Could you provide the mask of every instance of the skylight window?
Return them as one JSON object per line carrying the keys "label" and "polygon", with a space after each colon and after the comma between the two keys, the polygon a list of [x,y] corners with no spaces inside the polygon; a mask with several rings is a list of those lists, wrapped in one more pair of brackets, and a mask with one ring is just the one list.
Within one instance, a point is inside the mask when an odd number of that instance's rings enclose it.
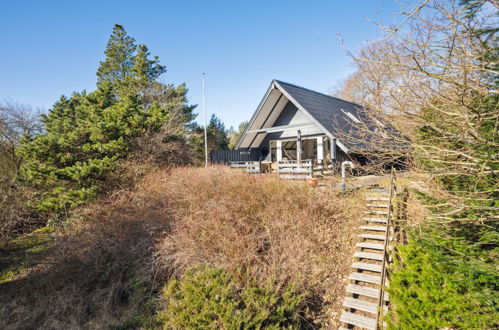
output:
{"label": "skylight window", "polygon": [[372,119],[376,122],[376,124],[383,128],[385,128],[385,125],[381,122],[375,118]]}
{"label": "skylight window", "polygon": [[342,109],[340,110],[352,120],[355,122],[360,124],[360,120],[354,116],[354,115],[349,112]]}

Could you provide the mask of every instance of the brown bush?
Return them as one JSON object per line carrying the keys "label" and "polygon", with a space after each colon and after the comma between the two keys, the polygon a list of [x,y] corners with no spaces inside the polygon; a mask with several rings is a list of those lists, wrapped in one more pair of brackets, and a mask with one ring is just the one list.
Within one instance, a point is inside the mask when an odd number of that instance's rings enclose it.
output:
{"label": "brown bush", "polygon": [[0,101],[0,242],[8,240],[23,233],[31,230],[41,223],[43,223],[42,217],[36,214],[29,208],[28,204],[33,203],[36,197],[33,190],[16,181],[21,166],[23,162],[23,158],[18,154],[17,150],[23,138],[28,139],[41,131],[40,114],[40,109],[34,109],[26,105],[4,101]]}
{"label": "brown bush", "polygon": [[0,184],[0,241],[5,241],[30,231],[41,225],[43,225],[45,220],[43,215],[37,214],[28,205],[36,200],[36,195],[32,189],[21,184],[15,183],[13,179],[8,181]]}
{"label": "brown bush", "polygon": [[147,175],[135,189],[118,193],[92,206],[79,209],[69,225],[57,231],[53,245],[39,261],[37,266],[24,276],[0,285],[0,328],[104,328],[115,326],[135,328],[147,325],[148,319],[154,319],[155,303],[159,290],[172,274],[179,275],[188,267],[200,264],[216,265],[232,272],[241,280],[273,281],[277,286],[292,283],[306,295],[316,321],[327,327],[333,311],[337,311],[344,291],[344,279],[348,273],[351,254],[353,221],[357,212],[349,207],[357,200],[353,197],[341,197],[328,188],[312,188],[301,182],[291,182],[269,177],[253,177],[228,169],[216,168],[178,168],[167,171],[163,170]]}
{"label": "brown bush", "polygon": [[50,248],[35,256],[39,259],[37,265],[23,276],[6,283],[0,284],[0,329],[35,328],[64,329],[105,328],[112,326],[129,326],[133,328],[149,315],[154,315],[154,306],[152,302],[156,296],[156,285],[154,280],[153,255],[154,237],[168,225],[168,211],[161,200],[138,188],[131,192],[117,193],[101,202],[85,208],[78,209],[68,225],[57,229]]}
{"label": "brown bush", "polygon": [[201,263],[224,268],[237,273],[242,283],[249,279],[263,284],[270,280],[279,286],[291,283],[308,296],[309,302],[323,312],[331,312],[324,304],[338,304],[339,296],[343,294],[343,278],[347,275],[351,255],[353,221],[358,215],[355,205],[356,200],[353,196],[341,197],[331,189],[312,188],[301,182],[293,182],[270,177],[253,177],[223,168],[196,169],[192,168],[175,169],[170,175],[153,179],[163,181],[162,188],[173,216],[172,231],[166,235],[157,249],[157,256],[160,268],[169,273],[180,274],[186,269]]}
{"label": "brown bush", "polygon": [[181,134],[177,131],[179,126],[171,123],[167,123],[157,132],[147,132],[135,138],[132,142],[129,155],[125,159],[121,159],[116,165],[116,168],[109,175],[106,180],[105,189],[107,192],[112,194],[118,191],[129,190],[141,181],[148,174],[173,167],[193,165],[198,162],[197,155],[192,146],[193,142],[193,137],[188,134]]}

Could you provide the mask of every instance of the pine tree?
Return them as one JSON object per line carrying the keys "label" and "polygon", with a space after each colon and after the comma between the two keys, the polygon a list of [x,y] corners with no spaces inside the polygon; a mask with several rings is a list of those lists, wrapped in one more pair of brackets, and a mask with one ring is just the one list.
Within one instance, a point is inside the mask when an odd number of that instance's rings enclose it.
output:
{"label": "pine tree", "polygon": [[120,25],[116,24],[113,29],[113,32],[107,44],[105,52],[106,59],[100,63],[100,66],[97,72],[98,80],[98,84],[107,81],[125,81],[127,77],[131,74],[134,63],[134,57],[137,47],[135,44],[135,39],[127,34],[124,28]]}
{"label": "pine tree", "polygon": [[116,24],[105,51],[106,59],[101,62],[97,72],[97,90],[90,93],[74,93],[70,98],[63,96],[43,118],[45,132],[22,146],[19,151],[27,160],[21,171],[25,180],[39,188],[42,193],[42,201],[37,208],[44,211],[61,211],[92,200],[103,191],[106,178],[115,167],[118,160],[125,158],[133,151],[134,146],[133,141],[142,136],[160,131],[166,122],[176,124],[175,134],[180,135],[184,134],[195,117],[193,113],[194,106],[188,106],[186,97],[187,91],[185,85],[174,86],[161,84],[156,79],[166,71],[164,66],[160,65],[157,57],[150,59],[149,51],[145,45],[136,46],[134,39],[128,35],[122,26]]}
{"label": "pine tree", "polygon": [[208,142],[208,146],[210,150],[224,150],[228,149],[229,145],[229,140],[227,136],[227,131],[222,121],[214,114],[212,114],[209,124],[207,127]]}

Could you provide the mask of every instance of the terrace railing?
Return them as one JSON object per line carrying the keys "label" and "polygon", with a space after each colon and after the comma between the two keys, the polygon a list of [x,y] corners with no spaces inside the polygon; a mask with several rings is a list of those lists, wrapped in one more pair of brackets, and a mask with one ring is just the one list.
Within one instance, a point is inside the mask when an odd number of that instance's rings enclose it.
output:
{"label": "terrace railing", "polygon": [[314,160],[313,163],[313,172],[314,176],[325,176],[332,175],[334,172],[334,167],[335,169],[333,162],[329,160],[325,160],[321,161]]}
{"label": "terrace railing", "polygon": [[[294,179],[298,180],[311,178],[315,176],[326,176],[332,174],[334,168],[333,163],[327,161],[319,162],[309,159],[298,162],[295,160],[285,160],[274,163],[277,168],[278,177],[285,179]],[[236,161],[228,163],[231,168],[237,168],[244,169],[246,173],[251,173],[255,174],[260,173],[268,173],[272,172],[270,164],[263,164],[259,161]]]}
{"label": "terrace railing", "polygon": [[280,178],[287,179],[308,179],[313,177],[313,172],[314,168],[312,160],[304,160],[299,162],[295,160],[289,161],[281,161],[277,163],[278,167],[278,174]]}
{"label": "terrace railing", "polygon": [[232,168],[239,168],[243,169],[248,173],[261,173],[261,162],[259,161],[244,161],[240,162],[230,162],[229,165]]}

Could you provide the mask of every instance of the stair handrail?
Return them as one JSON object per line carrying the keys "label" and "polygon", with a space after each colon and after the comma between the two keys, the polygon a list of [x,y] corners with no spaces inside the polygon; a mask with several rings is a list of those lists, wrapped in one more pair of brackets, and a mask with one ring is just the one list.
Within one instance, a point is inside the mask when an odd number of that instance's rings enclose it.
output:
{"label": "stair handrail", "polygon": [[393,209],[393,198],[397,195],[396,176],[396,170],[392,167],[391,171],[390,190],[389,202],[388,207],[387,224],[386,228],[384,245],[383,252],[383,257],[381,273],[381,279],[379,295],[378,307],[379,309],[376,318],[376,324],[379,326],[380,318],[384,310],[384,302],[385,292],[384,288],[386,281],[386,271],[388,251],[387,250],[389,242],[390,234],[390,230],[391,220]]}

